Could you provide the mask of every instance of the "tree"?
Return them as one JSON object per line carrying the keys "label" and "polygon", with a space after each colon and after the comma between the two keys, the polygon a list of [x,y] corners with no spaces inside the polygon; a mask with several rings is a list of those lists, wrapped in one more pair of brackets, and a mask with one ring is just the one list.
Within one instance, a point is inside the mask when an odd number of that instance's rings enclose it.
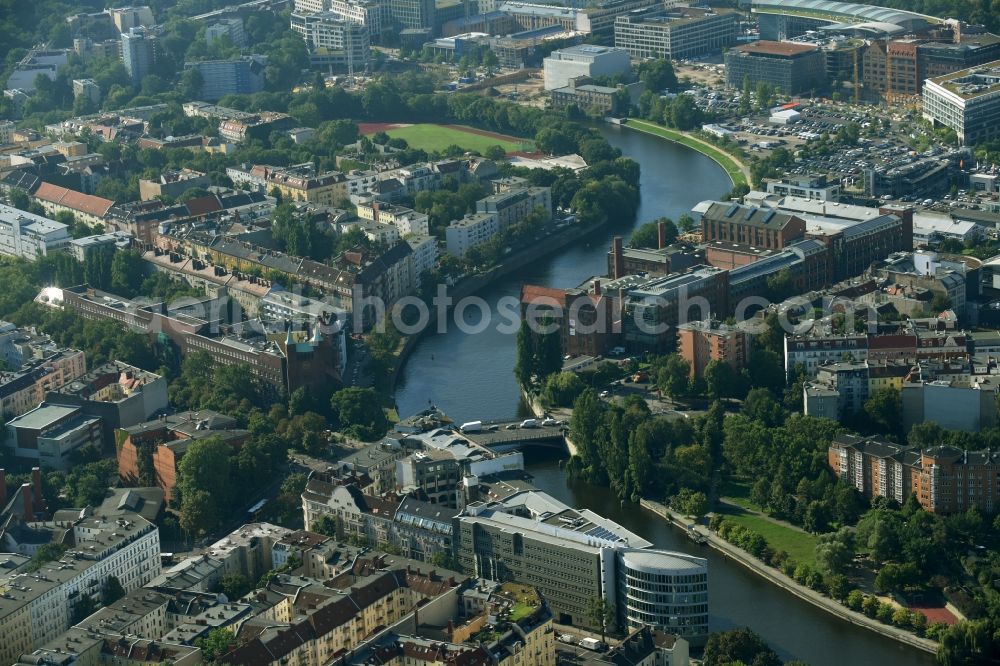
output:
{"label": "tree", "polygon": [[704,372],[704,376],[709,397],[713,399],[738,397],[740,390],[736,372],[730,364],[713,358],[707,365]]}
{"label": "tree", "polygon": [[615,611],[614,607],[608,600],[603,597],[596,597],[588,600],[587,607],[587,616],[593,626],[598,627],[601,633],[602,642],[605,640],[607,631],[613,628],[615,619]]}
{"label": "tree", "polygon": [[589,388],[582,392],[573,405],[573,411],[570,423],[570,439],[574,444],[583,469],[590,475],[595,474],[600,463],[600,457],[597,447],[596,434],[603,421],[604,406],[595,389]]}
{"label": "tree", "polygon": [[182,495],[180,525],[187,533],[198,537],[203,536],[216,527],[219,523],[221,517],[218,505],[212,494],[204,490],[195,490]]}
{"label": "tree", "polygon": [[311,526],[305,526],[310,530],[327,536],[338,537],[338,526],[337,519],[333,516],[325,513],[315,520]]}
{"label": "tree", "polygon": [[803,516],[802,524],[805,530],[813,534],[825,532],[828,528],[829,522],[829,514],[827,506],[824,502],[813,500],[807,504],[806,510]]}
{"label": "tree", "polygon": [[486,157],[495,161],[500,161],[505,159],[506,155],[506,151],[501,145],[492,145],[487,148],[484,155]]}
{"label": "tree", "polygon": [[543,399],[549,404],[568,407],[572,405],[574,401],[587,386],[576,372],[561,372],[548,376],[542,394]]}
{"label": "tree", "polygon": [[785,387],[786,379],[782,356],[780,353],[764,349],[755,349],[750,353],[747,363],[747,375],[749,379],[750,386],[757,388],[763,388],[768,389],[776,395],[781,395]]}
{"label": "tree", "polygon": [[665,243],[668,245],[675,243],[679,233],[676,225],[670,218],[662,217],[642,225],[634,231],[632,236],[629,242],[629,246],[633,248],[658,248],[659,230],[659,224],[665,225]]}
{"label": "tree", "polygon": [[216,527],[224,510],[228,509],[230,504],[231,448],[215,435],[195,442],[190,445],[178,464],[179,477],[177,487],[181,496],[181,527],[190,534],[200,536]]}
{"label": "tree", "polygon": [[336,392],[331,397],[332,420],[334,428],[364,441],[373,441],[383,436],[389,427],[384,413],[379,395],[371,388],[350,387]]}
{"label": "tree", "polygon": [[781,426],[785,419],[785,413],[781,406],[774,398],[772,393],[767,388],[753,388],[747,395],[744,401],[741,413],[750,419],[761,423],[769,427]]}
{"label": "tree", "polygon": [[901,592],[908,586],[918,582],[920,574],[915,564],[911,562],[903,563],[888,563],[880,570],[875,579],[875,588],[881,592]]}
{"label": "tree", "polygon": [[728,666],[732,664],[739,663],[751,666],[781,666],[781,661],[779,657],[767,644],[762,638],[747,627],[711,634],[706,643],[704,650],[703,662],[705,666]]}
{"label": "tree", "polygon": [[692,95],[681,94],[674,97],[669,106],[669,125],[683,131],[691,130],[700,126],[702,122],[703,114],[696,104]]}
{"label": "tree", "polygon": [[109,575],[105,581],[102,590],[102,602],[105,607],[124,597],[126,593],[119,579],[113,575]]}
{"label": "tree", "polygon": [[239,573],[233,573],[222,577],[219,583],[219,589],[231,601],[241,598],[253,588],[253,582],[243,574]]}
{"label": "tree", "polygon": [[779,303],[787,299],[796,293],[796,288],[789,269],[782,269],[766,279],[767,289],[766,298],[774,303]]}
{"label": "tree", "polygon": [[205,661],[211,663],[218,661],[218,659],[230,651],[236,644],[235,636],[232,630],[227,628],[218,627],[209,631],[207,635],[194,641],[195,646],[202,650],[202,655]]}
{"label": "tree", "polygon": [[880,432],[887,433],[898,433],[901,421],[901,398],[899,390],[894,388],[882,388],[873,392],[864,404],[864,411],[873,424],[877,426]]}
{"label": "tree", "polygon": [[666,357],[665,363],[657,370],[656,378],[657,387],[671,397],[676,399],[685,397],[688,393],[690,370],[690,364],[681,356],[674,354]]}
{"label": "tree", "polygon": [[818,538],[815,550],[816,560],[820,568],[829,574],[838,574],[843,572],[852,560],[854,555],[853,544],[853,533],[847,528],[843,528],[837,532],[822,535]]}
{"label": "tree", "polygon": [[646,85],[646,89],[655,93],[670,90],[676,90],[678,83],[677,78],[671,62],[666,59],[655,59],[646,61],[640,64],[638,70],[639,77]]}
{"label": "tree", "polygon": [[682,488],[678,494],[674,499],[673,505],[685,515],[698,518],[705,515],[708,511],[709,505],[707,497],[705,493],[700,491],[694,491],[688,488]]}
{"label": "tree", "polygon": [[535,340],[526,318],[523,318],[517,336],[517,348],[514,372],[521,386],[526,387],[530,386],[532,376],[535,372]]}
{"label": "tree", "polygon": [[119,294],[130,297],[135,295],[144,278],[144,262],[140,253],[131,251],[123,251],[115,254],[111,264],[110,274],[112,290]]}
{"label": "tree", "polygon": [[89,594],[81,594],[73,605],[72,610],[71,624],[77,624],[97,611],[100,607],[100,603]]}
{"label": "tree", "polygon": [[15,187],[10,190],[8,194],[8,198],[10,205],[21,210],[27,211],[30,206],[31,200],[28,192],[20,188]]}
{"label": "tree", "polygon": [[687,213],[682,213],[677,221],[677,226],[681,233],[687,233],[691,231],[696,227],[696,223],[692,216]]}
{"label": "tree", "polygon": [[26,567],[27,572],[33,572],[37,571],[48,562],[59,560],[62,556],[70,548],[67,544],[51,542],[39,547],[32,556]]}

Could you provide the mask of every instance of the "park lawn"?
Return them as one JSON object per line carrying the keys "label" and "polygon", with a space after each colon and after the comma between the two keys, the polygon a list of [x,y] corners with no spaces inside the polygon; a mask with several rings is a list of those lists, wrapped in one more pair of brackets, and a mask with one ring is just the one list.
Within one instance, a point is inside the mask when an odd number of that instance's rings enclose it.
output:
{"label": "park lawn", "polygon": [[762,510],[759,506],[755,505],[750,499],[751,485],[749,481],[740,481],[729,479],[722,482],[720,493],[725,499],[743,508],[758,511]]}
{"label": "park lawn", "polygon": [[625,125],[659,136],[691,148],[711,158],[723,167],[735,185],[748,184],[746,176],[737,160],[721,150],[708,144],[693,140],[682,133],[650,122],[630,118]]}
{"label": "park lawn", "polygon": [[507,152],[526,151],[533,151],[533,145],[531,141],[506,140],[440,125],[425,123],[390,129],[386,132],[390,137],[405,139],[410,147],[431,152],[435,151],[441,152],[452,145],[457,145],[467,151],[473,151],[483,153],[492,146],[499,145]]}
{"label": "park lawn", "polygon": [[816,536],[811,534],[790,528],[755,514],[744,512],[737,513],[725,513],[726,520],[750,529],[762,535],[774,551],[783,550],[798,564],[806,564],[812,567],[816,566],[815,554]]}

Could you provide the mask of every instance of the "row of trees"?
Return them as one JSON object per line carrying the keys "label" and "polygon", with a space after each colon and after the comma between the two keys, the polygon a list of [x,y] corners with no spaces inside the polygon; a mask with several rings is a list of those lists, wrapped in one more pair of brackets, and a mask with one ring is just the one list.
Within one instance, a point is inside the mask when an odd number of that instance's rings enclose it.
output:
{"label": "row of trees", "polygon": [[715,404],[704,417],[672,421],[654,417],[645,401],[639,396],[630,396],[621,404],[608,404],[600,399],[595,388],[586,388],[574,402],[569,435],[578,451],[567,466],[572,475],[612,488],[620,498],[636,501],[647,494],[674,496],[680,489],[705,492],[709,490],[714,451],[720,446],[724,411],[721,404]]}

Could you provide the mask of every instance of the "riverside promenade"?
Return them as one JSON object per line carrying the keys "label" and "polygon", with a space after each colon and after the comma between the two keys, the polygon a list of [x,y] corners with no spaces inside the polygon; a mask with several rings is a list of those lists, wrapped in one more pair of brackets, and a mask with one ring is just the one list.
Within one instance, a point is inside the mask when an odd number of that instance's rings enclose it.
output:
{"label": "riverside promenade", "polygon": [[[848,608],[836,601],[798,583],[780,571],[768,565],[739,548],[727,542],[703,525],[694,525],[693,530],[700,536],[704,536],[707,544],[760,576],[800,598],[842,619],[903,643],[930,653],[937,653],[938,643],[884,623]],[[689,529],[690,523],[681,515],[662,504],[652,500],[642,499],[639,504],[644,508],[685,530]]]}

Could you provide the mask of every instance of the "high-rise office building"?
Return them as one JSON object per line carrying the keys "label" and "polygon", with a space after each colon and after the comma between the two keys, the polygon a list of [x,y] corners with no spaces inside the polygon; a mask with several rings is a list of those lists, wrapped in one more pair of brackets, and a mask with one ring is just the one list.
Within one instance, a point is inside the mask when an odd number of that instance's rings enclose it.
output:
{"label": "high-rise office building", "polygon": [[211,44],[216,40],[224,37],[228,37],[234,46],[243,46],[246,42],[246,37],[242,19],[238,17],[222,19],[206,28],[205,33],[206,43]]}
{"label": "high-rise office building", "polygon": [[156,41],[155,36],[147,32],[145,28],[135,27],[122,34],[122,54],[124,65],[130,76],[134,85],[138,86],[144,77],[152,73],[152,69],[155,62],[156,48]]}
{"label": "high-rise office building", "polygon": [[185,63],[185,69],[195,69],[201,74],[202,80],[200,99],[207,101],[214,102],[229,94],[251,94],[264,90],[266,57],[258,55],[249,55],[229,60],[219,60]]}
{"label": "high-rise office building", "polygon": [[343,70],[351,73],[364,71],[369,64],[370,46],[370,34],[366,25],[348,20],[330,11],[325,11],[311,14],[292,13],[290,22],[292,30],[302,35],[309,46],[311,64],[315,67]]}
{"label": "high-rise office building", "polygon": [[389,24],[393,23],[400,29],[419,29],[424,28],[433,30],[435,23],[435,0],[389,0],[383,4]]}

